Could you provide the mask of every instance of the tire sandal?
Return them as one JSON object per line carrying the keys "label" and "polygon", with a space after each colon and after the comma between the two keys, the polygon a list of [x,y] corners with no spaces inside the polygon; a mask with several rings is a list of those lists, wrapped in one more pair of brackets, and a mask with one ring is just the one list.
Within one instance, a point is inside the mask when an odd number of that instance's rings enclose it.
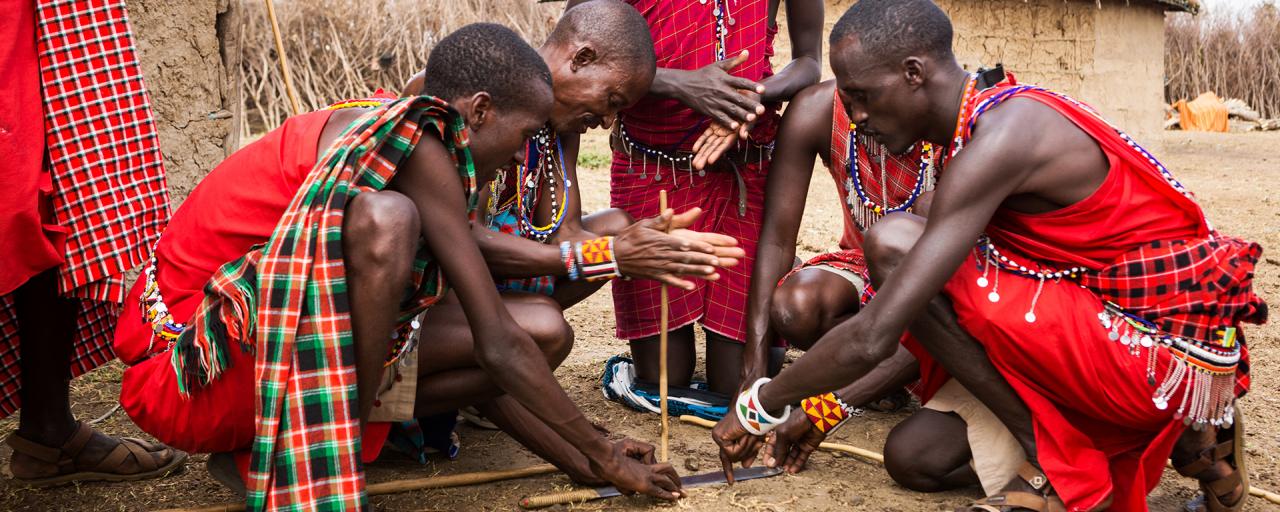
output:
{"label": "tire sandal", "polygon": [[[116,438],[118,444],[105,456],[95,463],[78,460],[93,437],[94,429],[85,423],[79,422],[76,432],[59,448],[50,447],[21,437],[15,433],[10,435],[6,441],[16,454],[21,454],[56,467],[57,473],[50,476],[31,478],[22,478],[15,475],[13,479],[16,484],[32,487],[49,487],[84,481],[134,481],[160,477],[180,469],[188,457],[187,453],[161,445],[134,438]],[[138,471],[131,473],[120,473],[120,467],[131,455],[138,467]],[[158,463],[153,454],[159,455],[160,461],[169,460],[165,464]]]}
{"label": "tire sandal", "polygon": [[1018,476],[1035,491],[1005,491],[973,502],[961,510],[988,512],[1007,512],[1025,510],[1036,512],[1066,512],[1066,507],[1064,503],[1054,492],[1046,475],[1039,469],[1025,461],[1018,471]]}
{"label": "tire sandal", "polygon": [[[1244,446],[1244,416],[1238,405],[1233,414],[1233,425],[1230,430],[1219,428],[1217,444],[1202,451],[1197,459],[1175,469],[1179,474],[1193,478],[1223,459],[1235,470],[1227,476],[1210,482],[1200,482],[1201,494],[1185,504],[1185,510],[1189,512],[1240,512],[1248,498],[1249,482]],[[1243,489],[1239,498],[1230,505],[1222,503],[1222,497],[1231,495],[1238,488]]]}

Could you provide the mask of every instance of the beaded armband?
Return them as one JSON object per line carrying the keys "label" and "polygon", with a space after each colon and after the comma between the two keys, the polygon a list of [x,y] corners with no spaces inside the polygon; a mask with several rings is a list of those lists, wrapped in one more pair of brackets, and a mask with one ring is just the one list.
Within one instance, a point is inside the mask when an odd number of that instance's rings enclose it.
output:
{"label": "beaded armband", "polygon": [[567,275],[570,281],[576,281],[580,278],[579,271],[579,258],[575,257],[574,243],[569,241],[560,242],[560,251],[561,261],[565,264]]}
{"label": "beaded armband", "polygon": [[614,255],[613,244],[614,237],[606,236],[576,243],[575,252],[582,275],[588,281],[594,281],[614,278],[621,275]]}
{"label": "beaded armband", "polygon": [[801,408],[820,432],[829,433],[837,428],[852,415],[851,408],[832,392],[804,399],[801,403]]}
{"label": "beaded armband", "polygon": [[791,412],[791,405],[786,406],[782,415],[776,418],[768,414],[761,405],[758,396],[760,387],[772,379],[766,378],[760,378],[747,390],[743,391],[738,397],[735,409],[739,421],[749,433],[758,436],[763,436],[787,420]]}

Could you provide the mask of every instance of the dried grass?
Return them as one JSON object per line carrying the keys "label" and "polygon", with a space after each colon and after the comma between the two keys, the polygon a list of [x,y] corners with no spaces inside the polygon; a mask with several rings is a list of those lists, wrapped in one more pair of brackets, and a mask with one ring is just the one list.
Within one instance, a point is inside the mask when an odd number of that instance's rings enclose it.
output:
{"label": "dried grass", "polygon": [[[429,50],[438,39],[464,25],[476,22],[493,22],[508,26],[536,45],[543,41],[563,8],[563,3],[538,4],[530,0],[465,0],[431,1],[386,0],[366,2],[347,0],[275,0],[275,7],[299,100],[304,110],[317,109],[339,100],[364,96],[378,88],[397,91],[409,77],[424,67]],[[241,87],[245,107],[239,127],[243,136],[262,132],[279,125],[290,113],[265,7],[261,0],[239,0]]]}
{"label": "dried grass", "polygon": [[1280,117],[1280,9],[1272,0],[1237,15],[1208,13],[1195,17],[1185,14],[1170,16],[1166,24],[1165,68],[1166,72],[1166,99],[1171,103],[1180,99],[1191,99],[1206,91],[1212,91],[1222,98],[1240,98],[1266,118]]}

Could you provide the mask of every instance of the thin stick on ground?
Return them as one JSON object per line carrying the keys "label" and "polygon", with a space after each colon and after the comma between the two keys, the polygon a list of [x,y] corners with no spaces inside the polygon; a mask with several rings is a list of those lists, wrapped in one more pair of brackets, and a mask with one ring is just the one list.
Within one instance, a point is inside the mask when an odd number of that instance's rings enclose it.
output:
{"label": "thin stick on ground", "polygon": [[[400,480],[371,484],[366,487],[366,491],[369,496],[375,496],[421,490],[466,486],[554,473],[559,471],[553,464],[541,464],[515,469],[466,473]],[[193,508],[182,508],[168,509],[158,512],[237,512],[245,509],[243,503]]]}
{"label": "thin stick on ground", "polygon": [[[660,331],[659,335],[660,351],[660,367],[659,384],[661,416],[660,455],[660,462],[669,462],[668,446],[669,440],[668,384],[668,338],[669,316],[669,300],[667,287],[664,283],[661,287],[660,308]],[[667,190],[659,190],[660,214],[666,210],[668,206]],[[669,224],[666,231],[670,231]]]}
{"label": "thin stick on ground", "polygon": [[[822,442],[818,448],[825,451],[837,451],[854,455],[883,464],[884,460],[883,455],[877,452],[839,443]],[[1272,503],[1280,504],[1280,494],[1251,485],[1248,490],[1250,495],[1261,498]],[[699,417],[688,415],[683,415],[679,418],[682,422],[713,429],[716,423]],[[1173,468],[1170,462],[1169,467]]]}

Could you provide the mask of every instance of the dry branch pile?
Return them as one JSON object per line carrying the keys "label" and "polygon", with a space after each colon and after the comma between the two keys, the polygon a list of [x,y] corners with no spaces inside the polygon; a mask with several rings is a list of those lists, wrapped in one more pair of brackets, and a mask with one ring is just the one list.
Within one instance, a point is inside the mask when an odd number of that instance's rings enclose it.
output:
{"label": "dry branch pile", "polygon": [[[276,11],[298,94],[304,110],[320,108],[338,100],[364,96],[378,88],[397,91],[409,77],[424,67],[428,52],[437,40],[459,27],[472,22],[496,22],[510,27],[537,45],[544,39],[563,8],[563,4],[540,4],[527,0],[455,0],[431,2],[399,0],[360,2],[348,0],[275,0]],[[240,124],[241,134],[259,133],[279,125],[290,113],[264,3],[260,0],[240,0],[241,60],[240,84],[245,108]]]}
{"label": "dry branch pile", "polygon": [[1265,118],[1280,118],[1280,10],[1274,2],[1265,2],[1237,16],[1209,13],[1196,16],[1181,14],[1170,16],[1166,28],[1165,68],[1166,72],[1166,101],[1173,103],[1180,99],[1191,99],[1206,91],[1212,91],[1222,98],[1237,98],[1255,109]]}

